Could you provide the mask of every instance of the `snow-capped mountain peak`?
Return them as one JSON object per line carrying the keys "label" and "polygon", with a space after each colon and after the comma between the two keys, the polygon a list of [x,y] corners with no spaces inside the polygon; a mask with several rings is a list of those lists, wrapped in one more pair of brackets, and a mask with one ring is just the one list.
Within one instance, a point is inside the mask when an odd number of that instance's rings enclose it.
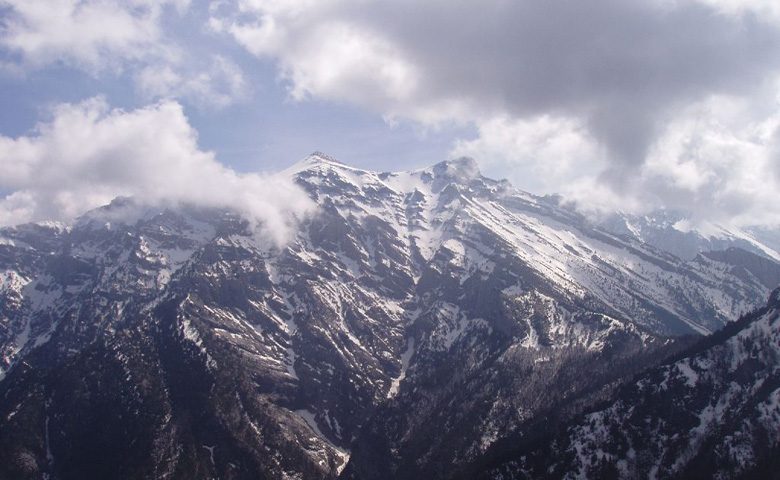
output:
{"label": "snow-capped mountain peak", "polygon": [[[126,216],[136,203],[126,198],[90,213],[67,228],[25,226],[0,230],[0,351],[5,378],[0,385],[0,477],[25,464],[37,475],[123,478],[121,472],[191,478],[198,472],[228,478],[333,478],[340,473],[347,478],[419,477],[471,463],[555,408],[561,420],[608,396],[620,382],[677,347],[669,334],[713,332],[763,300],[780,278],[780,267],[770,259],[742,251],[723,251],[684,260],[634,239],[612,234],[551,203],[482,176],[472,159],[456,159],[411,172],[376,172],[348,166],[317,152],[282,173],[318,206],[313,214],[301,219],[287,245],[272,248],[239,212],[182,205],[150,207]],[[94,442],[64,412],[76,412],[84,418],[104,411],[119,439]],[[131,467],[120,461],[130,444],[132,452],[154,452],[134,459]],[[117,460],[92,465],[67,452]]]}

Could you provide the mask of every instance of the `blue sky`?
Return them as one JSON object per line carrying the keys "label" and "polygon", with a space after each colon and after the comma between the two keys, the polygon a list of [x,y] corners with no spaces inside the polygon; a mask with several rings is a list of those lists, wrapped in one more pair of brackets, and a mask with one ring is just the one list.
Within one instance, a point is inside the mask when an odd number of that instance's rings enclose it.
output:
{"label": "blue sky", "polygon": [[[59,59],[38,69],[29,69],[18,75],[10,74],[1,77],[0,105],[6,114],[0,116],[0,132],[11,137],[30,134],[39,122],[47,120],[49,106],[62,102],[77,103],[98,95],[104,96],[112,107],[130,110],[170,97],[182,104],[191,124],[199,132],[199,144],[202,149],[215,151],[219,160],[239,171],[277,171],[317,150],[325,152],[347,163],[367,168],[417,168],[446,159],[457,134],[474,134],[467,128],[446,128],[435,131],[406,123],[391,126],[381,116],[343,102],[292,101],[273,59],[257,59],[230,40],[206,30],[207,16],[203,15],[205,4],[191,3],[189,13],[166,12],[160,23],[170,29],[167,33],[181,42],[191,42],[194,50],[210,52],[214,55],[228,55],[240,68],[247,81],[246,92],[239,95],[226,106],[204,105],[186,96],[181,98],[174,92],[165,96],[149,96],[139,92],[131,70],[121,71],[80,69]],[[14,56],[6,49],[5,59],[13,61]]]}
{"label": "blue sky", "polygon": [[[220,205],[246,201],[273,203],[278,194],[268,183],[266,200],[247,190],[316,149],[354,166],[378,170],[418,169],[454,156],[471,155],[489,177],[507,178],[518,187],[538,194],[558,193],[586,214],[619,209],[639,213],[661,207],[689,210],[693,221],[777,227],[780,217],[780,53],[780,6],[775,0],[546,0],[425,0],[210,0],[0,0],[0,196],[0,225],[47,219],[68,220],[119,195],[134,195],[162,201],[196,201]],[[190,192],[191,185],[201,185],[197,197]],[[226,198],[224,191],[244,192]]]}

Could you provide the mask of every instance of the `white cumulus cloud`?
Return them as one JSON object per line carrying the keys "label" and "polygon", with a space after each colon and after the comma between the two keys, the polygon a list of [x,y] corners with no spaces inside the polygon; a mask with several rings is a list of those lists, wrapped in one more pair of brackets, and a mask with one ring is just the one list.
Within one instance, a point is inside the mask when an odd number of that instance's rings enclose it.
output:
{"label": "white cumulus cloud", "polygon": [[40,67],[56,62],[74,65],[95,72],[109,68],[118,69],[128,60],[139,60],[150,57],[167,57],[176,55],[175,51],[161,44],[162,33],[159,22],[163,9],[171,5],[183,9],[190,3],[185,0],[132,0],[128,1],[104,0],[0,0],[0,7],[5,8],[3,26],[0,44],[8,50],[21,56],[21,63],[26,66]]}
{"label": "white cumulus cloud", "polygon": [[478,138],[470,140],[457,140],[451,152],[452,157],[466,156],[479,159],[486,173],[499,175],[508,173],[516,187],[531,191],[548,191],[559,188],[563,180],[572,181],[585,175],[597,173],[605,164],[604,153],[589,135],[586,127],[575,119],[554,117],[543,115],[532,119],[514,119],[506,117],[495,117],[478,124]]}
{"label": "white cumulus cloud", "polygon": [[313,204],[305,193],[287,180],[258,174],[240,174],[220,164],[212,153],[201,151],[197,144],[197,135],[177,102],[166,101],[132,111],[112,110],[100,97],[78,104],[63,104],[55,108],[51,121],[39,125],[33,135],[14,138],[0,136],[0,189],[12,192],[0,201],[0,224],[8,225],[37,220],[69,220],[89,209],[104,205],[117,196],[133,196],[138,203],[152,205],[185,203],[199,206],[229,208],[243,214],[280,244],[288,237],[298,218],[313,210]]}
{"label": "white cumulus cloud", "polygon": [[82,70],[96,77],[127,75],[135,80],[137,89],[145,100],[172,98],[186,101],[201,108],[222,108],[239,102],[247,97],[251,89],[240,66],[225,56],[205,48],[205,37],[183,39],[166,25],[166,20],[183,17],[190,8],[190,0],[0,0],[3,17],[0,27],[0,50],[7,54],[2,67],[6,73],[22,75],[54,65],[61,65]]}
{"label": "white cumulus cloud", "polygon": [[219,109],[224,108],[239,102],[249,96],[251,88],[249,82],[240,67],[226,57],[218,55],[212,59],[210,66],[199,69],[194,69],[182,65],[178,67],[167,63],[161,63],[149,65],[140,70],[135,76],[137,87],[144,98],[151,99],[175,98],[184,100],[203,109],[212,108]]}
{"label": "white cumulus cloud", "polygon": [[677,112],[659,133],[644,162],[625,177],[621,190],[605,188],[601,175],[585,175],[560,188],[562,194],[585,210],[596,214],[609,212],[618,209],[640,213],[667,206],[690,212],[689,223],[694,226],[703,222],[713,222],[737,228],[759,225],[773,227],[780,226],[780,204],[777,200],[777,193],[780,189],[780,100],[763,104],[763,115],[759,115],[756,107],[743,99],[725,96],[713,96]]}

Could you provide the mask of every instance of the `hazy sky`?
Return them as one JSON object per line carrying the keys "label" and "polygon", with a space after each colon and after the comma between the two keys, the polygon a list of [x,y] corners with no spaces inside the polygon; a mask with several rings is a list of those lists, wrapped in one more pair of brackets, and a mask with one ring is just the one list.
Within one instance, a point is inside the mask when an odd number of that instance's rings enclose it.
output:
{"label": "hazy sky", "polygon": [[258,174],[276,172],[318,149],[346,163],[379,171],[420,168],[454,156],[467,155],[476,159],[487,176],[507,179],[531,193],[560,193],[586,211],[617,209],[639,212],[660,206],[689,209],[696,220],[777,226],[780,220],[780,4],[775,0],[219,0],[0,0],[0,196],[0,225],[40,219],[69,219],[120,194],[231,205],[246,204],[306,209],[305,201],[293,202],[296,193]]}

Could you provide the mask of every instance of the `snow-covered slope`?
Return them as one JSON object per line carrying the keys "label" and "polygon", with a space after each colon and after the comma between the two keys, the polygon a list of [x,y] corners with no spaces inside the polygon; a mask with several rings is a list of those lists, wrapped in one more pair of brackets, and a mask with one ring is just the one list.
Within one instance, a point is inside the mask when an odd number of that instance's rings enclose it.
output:
{"label": "snow-covered slope", "polygon": [[775,260],[780,262],[780,244],[777,230],[756,227],[739,229],[729,228],[707,222],[693,223],[685,212],[670,210],[658,210],[642,216],[623,213],[616,213],[608,216],[599,222],[599,227],[613,234],[637,240],[685,259],[694,259],[699,253],[715,250],[723,250],[734,247],[740,248]]}
{"label": "snow-covered slope", "polygon": [[[481,457],[489,448],[544,417],[563,421],[586,406],[607,398],[619,381],[678,347],[666,334],[711,332],[761,301],[780,279],[780,269],[772,260],[745,252],[713,253],[685,261],[640,242],[601,231],[573,213],[481,175],[473,160],[458,159],[413,172],[381,173],[352,168],[317,153],[279,174],[291,177],[320,207],[314,215],[301,220],[295,237],[279,248],[237,213],[180,206],[152,208],[125,198],[88,214],[72,225],[42,224],[0,229],[0,477],[103,478],[167,477],[172,478],[269,478],[398,477],[408,468],[441,476]],[[96,436],[93,426],[107,422],[115,432]],[[106,458],[104,462],[85,462],[87,457]]]}
{"label": "snow-covered slope", "polygon": [[492,470],[487,476],[494,478],[769,478],[776,474],[777,455],[780,450],[780,289],[773,293],[767,306],[736,322],[714,336],[706,339],[677,361],[656,368],[622,390],[614,403],[605,408],[588,414],[568,430],[564,436],[541,451],[531,452]]}
{"label": "snow-covered slope", "polygon": [[[458,268],[458,281],[463,282],[476,274],[489,275],[507,257],[523,263],[533,276],[555,295],[582,302],[599,302],[604,310],[660,332],[710,332],[761,302],[773,285],[756,278],[745,278],[733,283],[732,265],[699,256],[687,262],[644,244],[597,230],[580,217],[513,188],[506,182],[498,182],[482,177],[474,161],[466,158],[442,163],[416,172],[378,173],[352,168],[316,154],[287,171],[320,203],[330,206],[348,223],[356,226],[374,222],[395,233],[401,254],[408,258],[407,272],[417,278],[439,251],[452,255],[449,264]],[[372,251],[358,242],[358,267],[369,267]],[[522,275],[514,282],[507,282],[507,292],[524,290]],[[773,272],[775,282],[780,281],[780,275],[774,262],[761,259]]]}

